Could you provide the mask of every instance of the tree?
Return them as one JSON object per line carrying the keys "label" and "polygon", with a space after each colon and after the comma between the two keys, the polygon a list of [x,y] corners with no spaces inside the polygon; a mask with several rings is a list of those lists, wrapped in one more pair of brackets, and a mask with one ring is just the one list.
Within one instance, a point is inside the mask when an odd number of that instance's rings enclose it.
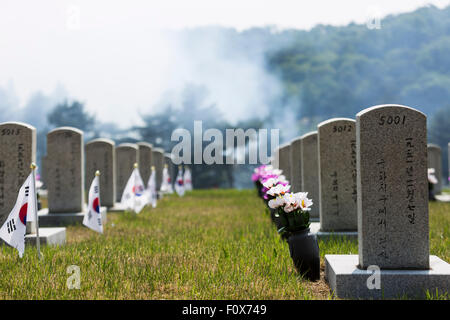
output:
{"label": "tree", "polygon": [[77,128],[85,132],[90,132],[93,130],[95,122],[95,117],[87,113],[84,108],[84,104],[78,101],[74,101],[69,104],[66,99],[66,101],[55,106],[55,107],[48,115],[48,122],[52,127],[56,127],[69,126]]}
{"label": "tree", "polygon": [[436,144],[440,146],[442,151],[442,165],[443,171],[444,181],[448,181],[449,170],[448,165],[448,144],[450,141],[450,105],[446,105],[437,111],[431,119],[429,123],[429,134],[428,139],[430,143]]}
{"label": "tree", "polygon": [[[208,90],[202,86],[188,85],[181,91],[182,101],[181,106],[175,107],[173,102],[165,102],[164,107],[159,109],[165,110],[155,114],[148,114],[143,116],[144,126],[134,128],[143,140],[151,143],[156,147],[161,147],[167,152],[171,152],[172,149],[179,141],[171,141],[171,136],[173,131],[178,128],[182,128],[189,131],[193,140],[194,138],[194,121],[202,121],[202,126],[203,132],[210,128],[218,129],[222,134],[224,140],[226,136],[226,129],[231,127],[226,121],[222,120],[223,116],[215,105],[208,102]],[[192,140],[191,147],[191,166],[192,171],[194,188],[207,188],[234,187],[234,182],[235,178],[233,174],[235,166],[226,164],[225,155],[226,144],[223,142],[223,164],[194,164],[194,145]],[[250,120],[238,124],[238,127],[245,130],[250,127],[256,129],[262,126],[262,121]],[[210,142],[208,141],[202,141],[202,151]],[[174,94],[174,101],[178,100]],[[239,167],[245,167],[244,164]]]}

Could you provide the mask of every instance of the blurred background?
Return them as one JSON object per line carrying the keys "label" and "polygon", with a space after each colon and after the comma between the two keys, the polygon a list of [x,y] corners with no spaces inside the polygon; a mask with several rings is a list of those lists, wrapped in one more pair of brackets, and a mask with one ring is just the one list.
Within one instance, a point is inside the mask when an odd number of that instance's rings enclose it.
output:
{"label": "blurred background", "polygon": [[[45,0],[37,2],[3,0],[0,4],[0,121],[22,121],[37,127],[38,142],[37,159],[46,153],[46,134],[50,129],[61,126],[74,126],[84,131],[86,140],[98,137],[112,138],[117,143],[145,140],[169,152],[176,143],[170,141],[172,131],[179,127],[193,131],[193,120],[203,120],[203,129],[250,128],[280,128],[280,144],[314,129],[318,123],[332,117],[354,117],[360,110],[374,105],[388,103],[402,104],[419,109],[428,116],[428,140],[442,147],[444,182],[448,177],[447,144],[450,138],[450,1],[369,1],[363,0],[331,1],[317,0],[309,4],[288,0],[209,1],[203,0],[179,1],[71,1]],[[204,165],[192,166],[194,188],[252,187],[250,177],[254,165]]]}

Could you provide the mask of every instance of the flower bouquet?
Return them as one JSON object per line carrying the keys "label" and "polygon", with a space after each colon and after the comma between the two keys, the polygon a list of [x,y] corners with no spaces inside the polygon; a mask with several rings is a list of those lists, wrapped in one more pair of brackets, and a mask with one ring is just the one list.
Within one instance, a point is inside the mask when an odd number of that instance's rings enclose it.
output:
{"label": "flower bouquet", "polygon": [[266,203],[270,209],[272,221],[275,223],[278,233],[288,242],[291,257],[297,270],[308,279],[314,281],[320,279],[320,261],[319,250],[317,239],[314,234],[309,233],[309,212],[313,203],[312,200],[307,198],[308,192],[290,193],[290,187],[289,183],[283,175],[281,170],[272,168],[272,166],[262,165],[254,170],[252,180],[255,184],[259,195]]}
{"label": "flower bouquet", "polygon": [[308,279],[314,281],[320,279],[320,259],[318,243],[315,235],[310,233],[309,224],[309,212],[313,203],[312,200],[307,198],[307,192],[291,193],[287,192],[287,188],[281,185],[272,188],[266,193],[276,196],[268,202],[269,207],[276,210],[275,218],[278,218],[277,226],[278,232],[288,242],[291,257],[298,272]]}
{"label": "flower bouquet", "polygon": [[276,196],[268,202],[269,207],[276,210],[276,217],[279,217],[280,225],[278,231],[283,237],[288,237],[293,233],[307,229],[308,229],[310,224],[309,219],[309,212],[313,203],[312,200],[307,198],[307,192],[291,193],[287,193],[287,187],[279,186],[269,189],[268,194]]}
{"label": "flower bouquet", "polygon": [[279,184],[286,185],[290,184],[289,183],[282,174],[282,170],[276,169],[269,165],[262,165],[254,170],[252,177],[252,181],[254,182],[258,192],[258,195],[266,201],[266,204],[270,200],[270,196],[267,195],[267,191],[273,187]]}

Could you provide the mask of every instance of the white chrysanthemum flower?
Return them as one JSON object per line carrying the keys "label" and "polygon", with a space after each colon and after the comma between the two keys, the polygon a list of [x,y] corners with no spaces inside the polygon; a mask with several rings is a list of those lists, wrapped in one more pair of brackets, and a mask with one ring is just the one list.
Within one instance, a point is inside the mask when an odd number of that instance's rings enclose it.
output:
{"label": "white chrysanthemum flower", "polygon": [[301,209],[304,211],[308,211],[312,209],[309,207],[313,205],[313,204],[312,200],[307,198],[307,192],[300,192],[293,195],[296,197]]}
{"label": "white chrysanthemum flower", "polygon": [[285,193],[289,192],[290,189],[290,185],[284,186],[280,184],[279,184],[267,191],[267,195],[268,194],[275,197],[275,196],[284,195]]}
{"label": "white chrysanthemum flower", "polygon": [[296,196],[292,193],[286,193],[283,197],[285,202],[284,211],[288,213],[293,211],[299,208],[300,206],[300,205]]}
{"label": "white chrysanthemum flower", "polygon": [[281,176],[283,171],[280,169],[274,169],[273,168],[272,173],[276,175]]}
{"label": "white chrysanthemum flower", "polygon": [[276,198],[271,200],[268,202],[268,206],[272,209],[276,209],[284,205],[285,204],[284,201],[283,197],[276,197]]}
{"label": "white chrysanthemum flower", "polygon": [[270,178],[266,180],[263,184],[264,187],[269,189],[273,187],[278,183],[278,179],[276,178]]}

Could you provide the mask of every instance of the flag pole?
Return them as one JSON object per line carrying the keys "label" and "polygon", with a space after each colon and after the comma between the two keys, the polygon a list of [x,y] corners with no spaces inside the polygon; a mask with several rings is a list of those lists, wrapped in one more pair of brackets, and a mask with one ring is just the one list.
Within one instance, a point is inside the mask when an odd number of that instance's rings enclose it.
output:
{"label": "flag pole", "polygon": [[[100,218],[102,222],[102,226],[103,226],[103,222],[101,212],[101,204],[99,200],[99,208],[100,214]],[[97,170],[96,169],[95,176],[100,178],[100,172],[101,171]],[[100,180],[98,184],[98,190],[99,198],[101,201],[100,196]],[[89,205],[89,198],[88,200],[88,207]]]}
{"label": "flag pole", "polygon": [[36,192],[37,194],[37,192],[35,184],[35,171],[37,167],[35,163],[31,163],[30,169],[31,168],[32,169],[32,173],[33,177],[32,181],[34,193],[34,199],[35,203],[34,204],[35,210],[34,215],[35,213],[36,233],[36,244],[38,256],[38,259],[41,260],[42,256],[41,257],[40,247],[39,228],[38,215],[37,210],[38,212],[37,197]]}
{"label": "flag pole", "polygon": [[[136,176],[133,172],[134,178],[133,199],[133,210],[136,214],[136,192],[135,187],[136,189]],[[138,163],[136,163],[138,162],[134,163],[134,169],[137,169],[138,167]]]}
{"label": "flag pole", "polygon": [[[149,188],[149,191],[151,199],[150,198],[153,209],[154,207],[155,209],[156,205],[154,205],[155,199],[157,199],[157,196],[153,191],[153,182]],[[151,165],[151,172],[149,180],[150,183],[152,181],[150,180],[153,174],[155,174],[155,180],[156,178],[156,173],[155,166],[153,165]],[[155,189],[156,191],[156,186]]]}

